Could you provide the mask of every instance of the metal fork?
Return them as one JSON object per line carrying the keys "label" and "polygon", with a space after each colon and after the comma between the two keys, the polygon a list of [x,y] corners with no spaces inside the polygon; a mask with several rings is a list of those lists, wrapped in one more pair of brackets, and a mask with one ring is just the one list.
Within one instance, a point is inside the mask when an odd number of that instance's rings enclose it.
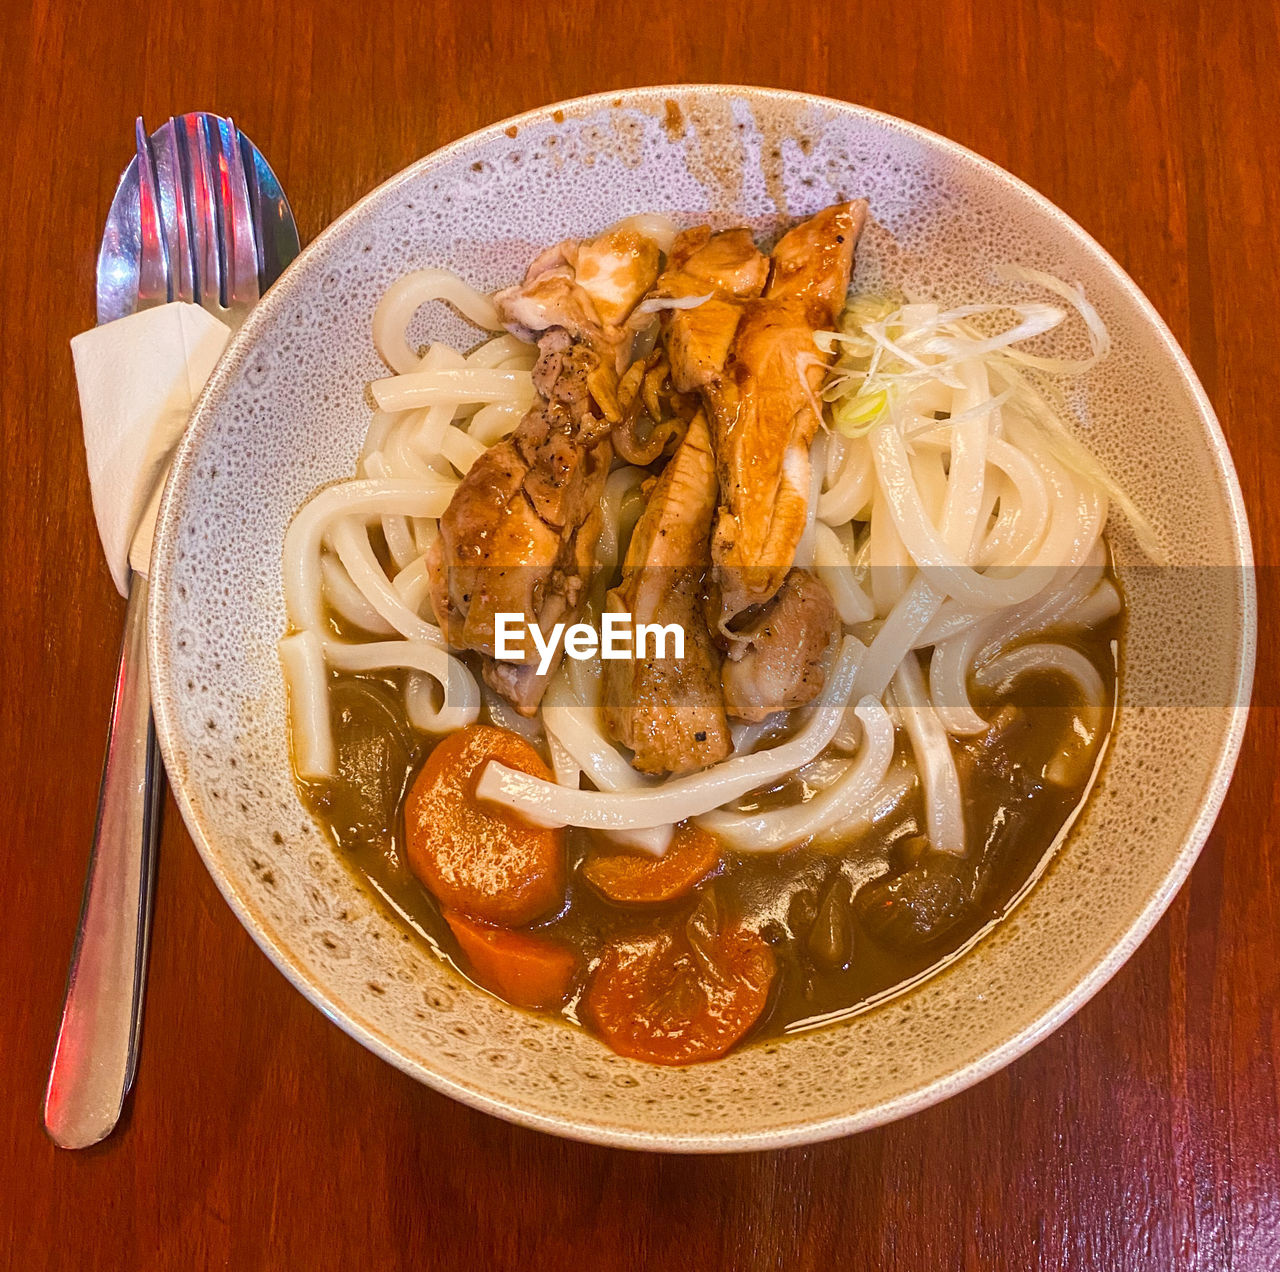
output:
{"label": "metal fork", "polygon": [[[65,1148],[85,1147],[107,1136],[117,1123],[135,1074],[144,994],[163,770],[151,718],[145,637],[148,584],[145,574],[133,573],[131,583],[86,890],[61,1023],[46,1094],[44,1122],[54,1141]],[[265,289],[299,250],[292,213],[269,166],[229,119],[195,112],[173,119],[149,137],[140,117],[135,124],[136,156],[122,177],[108,219],[97,265],[98,324],[177,299],[198,303],[234,328],[239,325]]]}
{"label": "metal fork", "polygon": [[[198,303],[234,328],[238,326],[284,264],[267,259],[276,245],[265,223],[258,163],[245,164],[240,135],[232,120],[200,112],[173,118],[148,138],[141,117],[136,121],[136,157],[124,180],[136,169],[139,233],[137,268],[120,268],[120,254],[133,246],[124,234],[113,237],[110,221],[98,267],[98,322],[102,323],[150,306],[177,300]],[[291,215],[287,217],[294,241],[289,258],[298,250]]]}

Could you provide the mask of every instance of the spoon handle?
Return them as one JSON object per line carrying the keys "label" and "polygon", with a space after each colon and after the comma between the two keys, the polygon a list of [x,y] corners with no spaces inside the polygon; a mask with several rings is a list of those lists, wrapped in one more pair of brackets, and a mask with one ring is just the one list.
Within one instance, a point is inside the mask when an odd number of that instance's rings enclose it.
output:
{"label": "spoon handle", "polygon": [[45,1100],[44,1123],[52,1139],[63,1148],[84,1148],[104,1138],[116,1125],[135,1073],[145,981],[163,772],[151,715],[145,635],[148,580],[136,572],[132,577],[88,875],[63,1012]]}

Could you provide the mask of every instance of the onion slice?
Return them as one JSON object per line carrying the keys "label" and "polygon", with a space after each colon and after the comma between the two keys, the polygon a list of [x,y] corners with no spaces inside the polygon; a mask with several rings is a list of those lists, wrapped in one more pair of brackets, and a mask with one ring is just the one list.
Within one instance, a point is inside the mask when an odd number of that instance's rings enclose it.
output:
{"label": "onion slice", "polygon": [[651,297],[642,301],[635,309],[635,313],[650,314],[667,310],[685,310],[697,308],[712,298],[713,292],[698,296],[672,297]]}

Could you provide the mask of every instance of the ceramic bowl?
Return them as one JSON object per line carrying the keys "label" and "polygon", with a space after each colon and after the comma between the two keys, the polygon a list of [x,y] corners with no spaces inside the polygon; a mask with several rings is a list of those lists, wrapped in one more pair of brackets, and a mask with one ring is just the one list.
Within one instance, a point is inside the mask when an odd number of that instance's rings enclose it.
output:
{"label": "ceramic bowl", "polygon": [[[1199,852],[1229,783],[1247,710],[1255,634],[1247,520],[1226,444],[1203,390],[1163,321],[1117,264],[1065,214],[1000,168],[923,129],[852,105],[774,90],[707,86],[636,90],[575,100],[491,126],[429,155],[371,193],[322,233],[271,290],[230,345],[201,398],[166,491],[155,549],[149,636],[156,721],[169,776],[193,839],[231,908],[278,968],[332,1020],[384,1059],[439,1090],[498,1116],[558,1134],[633,1148],[698,1151],[778,1147],[845,1134],[921,1109],[991,1074],[1056,1028],[1112,975],[1159,918]],[[405,270],[443,264],[485,289],[514,281],[539,247],[645,209],[666,212],[682,222],[749,223],[764,235],[841,197],[869,197],[873,217],[860,248],[856,282],[964,301],[993,295],[993,266],[1011,260],[1082,282],[1111,331],[1115,349],[1071,403],[1086,421],[1087,440],[1157,525],[1173,566],[1151,570],[1118,520],[1112,542],[1129,601],[1119,721],[1094,794],[1051,866],[1014,912],[949,969],[849,1021],[686,1069],[651,1067],[613,1055],[589,1034],[514,1010],[456,977],[350,873],[296,796],[288,759],[284,689],[274,647],[284,628],[281,541],[292,514],[319,485],[351,474],[370,415],[365,385],[383,372],[369,334],[375,300]],[[439,307],[418,315],[418,337],[470,343],[474,332]]]}

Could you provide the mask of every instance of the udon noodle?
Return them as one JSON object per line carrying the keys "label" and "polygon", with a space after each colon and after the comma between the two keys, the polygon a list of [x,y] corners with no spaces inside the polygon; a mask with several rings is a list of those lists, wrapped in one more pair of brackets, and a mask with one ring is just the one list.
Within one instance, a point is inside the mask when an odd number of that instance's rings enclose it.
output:
{"label": "udon noodle", "polygon": [[[857,298],[816,344],[837,357],[818,404],[826,427],[814,445],[809,518],[795,564],[813,570],[829,590],[844,631],[821,696],[786,719],[734,726],[734,753],[700,772],[662,779],[641,775],[600,727],[600,665],[565,661],[533,721],[525,721],[493,695],[447,644],[431,607],[425,557],[460,478],[484,451],[512,431],[536,397],[531,373],[538,349],[503,331],[493,301],[446,270],[409,273],[384,294],[373,319],[373,344],[391,373],[370,386],[376,407],[354,477],[322,489],[300,511],[285,536],[283,581],[291,631],[279,647],[289,691],[296,768],[304,780],[332,779],[336,760],[328,706],[329,673],[402,669],[406,718],[424,734],[446,734],[477,720],[487,698],[495,719],[545,743],[554,767],[551,781],[490,762],[476,792],[538,824],[592,828],[656,855],[664,852],[677,822],[693,818],[738,853],[768,853],[875,824],[918,782],[923,791],[925,833],[936,850],[961,856],[966,850],[963,785],[949,740],[975,736],[989,728],[970,700],[969,685],[1006,686],[1035,671],[1073,681],[1100,729],[1107,688],[1089,659],[1044,633],[1095,626],[1119,611],[1120,597],[1104,571],[1107,506],[1118,502],[1150,547],[1151,533],[1024,373],[1061,377],[1083,374],[1108,352],[1107,332],[1080,291],[1043,272],[1007,271],[1011,284],[1046,289],[1065,305],[1034,302],[953,307]],[[617,460],[605,488],[597,564],[611,577],[640,508],[646,469]],[[408,339],[409,322],[423,305],[441,300],[491,335],[468,353],[437,343],[419,353]],[[1022,348],[1065,323],[1072,312],[1083,322],[1091,350],[1085,358],[1055,359]],[[811,797],[793,806],[760,810],[739,806],[745,795],[808,767]],[[648,217],[649,229],[669,243],[673,229]]]}

